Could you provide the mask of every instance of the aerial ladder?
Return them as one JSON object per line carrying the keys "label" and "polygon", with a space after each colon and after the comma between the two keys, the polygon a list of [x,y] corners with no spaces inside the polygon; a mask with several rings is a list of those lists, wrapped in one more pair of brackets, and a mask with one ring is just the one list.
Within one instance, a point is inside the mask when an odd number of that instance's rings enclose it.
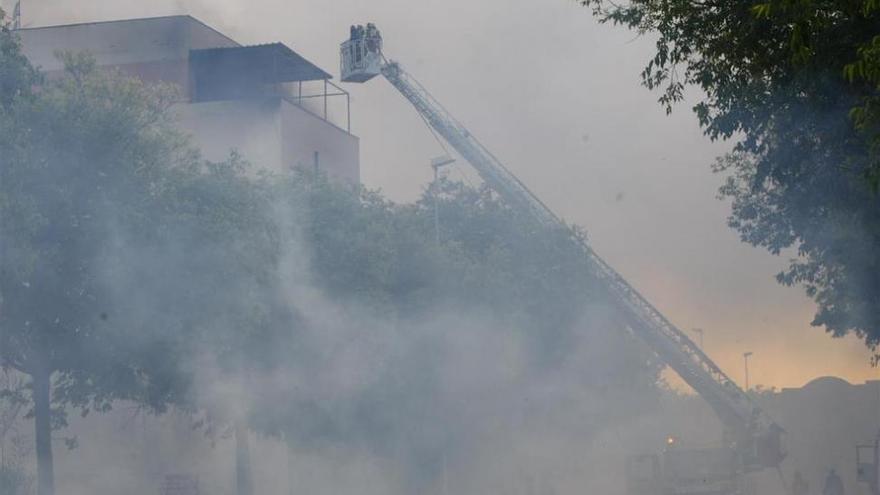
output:
{"label": "aerial ladder", "polygon": [[[708,403],[724,425],[726,446],[736,454],[740,470],[744,473],[754,472],[769,468],[778,469],[785,455],[782,443],[783,429],[745,392],[708,357],[685,333],[674,325],[607,263],[581,238],[572,235],[572,241],[578,244],[589,263],[592,275],[603,285],[628,330],[647,344],[652,350]],[[381,74],[413,105],[422,119],[477,171],[481,178],[515,210],[525,212],[541,225],[553,228],[565,228],[565,224],[456,119],[418,82],[396,62],[387,60],[382,53],[383,39],[373,23],[366,26],[352,26],[350,38],[340,45],[342,82],[365,82]]]}

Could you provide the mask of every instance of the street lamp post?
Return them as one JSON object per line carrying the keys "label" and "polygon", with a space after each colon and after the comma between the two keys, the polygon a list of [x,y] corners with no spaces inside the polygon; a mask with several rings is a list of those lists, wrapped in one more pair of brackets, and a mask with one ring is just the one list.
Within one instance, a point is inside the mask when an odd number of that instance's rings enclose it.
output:
{"label": "street lamp post", "polygon": [[440,230],[439,207],[439,201],[437,189],[439,186],[439,169],[456,161],[447,155],[445,155],[431,160],[431,166],[434,172],[434,181],[431,187],[434,204],[435,243],[440,244]]}
{"label": "street lamp post", "polygon": [[745,390],[748,391],[749,389],[749,369],[748,367],[749,357],[753,355],[753,352],[749,351],[743,354],[744,359],[745,381]]}

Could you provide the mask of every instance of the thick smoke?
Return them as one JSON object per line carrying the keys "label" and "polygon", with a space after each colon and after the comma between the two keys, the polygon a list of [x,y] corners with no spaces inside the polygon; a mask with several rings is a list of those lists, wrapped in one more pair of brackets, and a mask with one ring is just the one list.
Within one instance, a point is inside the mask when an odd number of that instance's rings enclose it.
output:
{"label": "thick smoke", "polygon": [[[829,338],[809,327],[816,306],[799,292],[779,286],[771,275],[783,269],[786,261],[741,244],[725,223],[730,207],[714,199],[719,180],[706,166],[730,149],[728,144],[705,141],[687,103],[668,118],[655,101],[657,96],[639,86],[638,75],[653,52],[653,40],[607,26],[597,26],[588,11],[569,1],[525,2],[513,9],[503,0],[433,2],[414,8],[399,0],[336,0],[331,8],[322,0],[308,0],[294,4],[279,0],[261,0],[70,2],[65,0],[23,1],[24,22],[35,26],[175,14],[191,14],[247,45],[280,40],[328,71],[338,65],[338,45],[348,25],[373,20],[385,33],[387,54],[401,62],[559,214],[589,228],[596,248],[663,312],[684,327],[705,327],[712,356],[724,370],[740,370],[742,349],[761,347],[775,359],[755,359],[755,380],[780,386],[799,386],[819,374],[842,374],[854,382],[878,377],[867,363],[869,352],[854,338],[833,344],[838,351],[828,355]],[[436,143],[401,96],[379,80],[366,85],[345,85],[353,97],[353,132],[361,137],[362,173],[366,185],[384,189],[395,200],[412,200],[431,173],[426,161],[439,153]],[[800,353],[793,353],[787,343],[795,340],[803,344]],[[770,330],[779,336],[767,341]],[[15,2],[3,2],[8,11]]]}
{"label": "thick smoke", "polygon": [[[197,476],[205,493],[229,493],[234,483],[234,440],[231,423],[246,416],[253,426],[251,453],[256,493],[365,491],[369,493],[475,493],[498,491],[528,494],[569,493],[608,483],[620,489],[621,481],[597,473],[596,458],[588,455],[611,427],[623,427],[646,407],[655,407],[652,380],[657,370],[642,347],[623,333],[602,301],[586,299],[565,332],[544,334],[519,325],[487,303],[466,304],[449,297],[405,313],[377,311],[367,298],[331,296],[316,266],[316,249],[307,227],[327,213],[296,200],[267,203],[263,214],[273,219],[281,248],[273,293],[261,293],[247,281],[228,279],[202,268],[230,263],[228,251],[205,244],[197,225],[170,233],[163,243],[146,247],[108,212],[108,225],[116,225],[103,256],[103,283],[114,296],[106,311],[107,322],[129,330],[129,347],[115,350],[135,357],[146,349],[181,382],[162,398],[180,403],[168,411],[116,401],[112,411],[79,419],[71,411],[70,426],[58,434],[77,438],[79,446],[70,452],[59,452],[58,483],[68,493],[154,493],[166,474],[185,473]],[[286,311],[289,337],[272,349],[260,349],[260,361],[241,368],[225,354],[209,353],[176,336],[191,306],[219,294],[229,298],[230,313],[220,312],[202,323],[206,339],[237,334],[235,311],[248,305],[234,299],[253,292],[277,301]],[[424,205],[391,205],[388,210],[432,218]],[[623,469],[620,456],[602,454],[601,459],[618,459],[614,469]],[[209,274],[208,278],[191,278],[192,273]],[[336,194],[345,188],[324,185]]]}
{"label": "thick smoke", "polygon": [[[130,322],[130,352],[153,346],[155,358],[179,363],[184,380],[174,394],[190,397],[177,408],[159,412],[118,401],[111,412],[80,418],[71,410],[68,427],[56,433],[58,439],[75,436],[80,446],[68,452],[58,448],[58,485],[68,494],[131,493],[154,494],[167,473],[189,473],[198,477],[204,494],[232,494],[235,481],[233,419],[250,413],[257,433],[251,433],[252,470],[257,494],[366,492],[370,494],[507,492],[531,495],[574,493],[623,493],[624,456],[661,445],[670,424],[644,415],[657,407],[651,383],[657,370],[642,346],[626,337],[600,300],[585,299],[566,335],[539,334],[512,327],[508,318],[489,307],[443,300],[403,315],[378,312],[363,301],[329,295],[316,269],[319,252],[302,226],[314,212],[270,204],[283,246],[273,298],[283,302],[293,332],[288,345],[272,349],[270,361],[284,360],[285,366],[240,370],[223,357],[173,345],[182,308],[219,287],[230,295],[259,291],[255,288],[228,284],[228,280],[191,280],[185,276],[191,264],[222,265],[223,252],[207,250],[186,229],[175,233],[173,243],[146,248],[130,239],[122,226],[116,227],[103,260],[105,283],[119,297],[105,311],[109,322]],[[692,173],[718,151],[667,153],[696,147],[690,134],[670,146],[667,120],[652,123],[643,110],[623,112],[593,100],[630,100],[595,96],[621,80],[612,63],[593,71],[604,83],[588,83],[586,76],[552,83],[521,77],[522,68],[505,57],[513,53],[541,63],[543,75],[565,66],[596,67],[572,49],[572,41],[551,35],[553,45],[569,47],[550,59],[533,55],[551,51],[531,37],[532,19],[521,18],[512,34],[505,20],[481,35],[449,36],[448,26],[417,33],[398,27],[422,52],[405,53],[423,75],[461,107],[490,109],[464,116],[513,157],[521,152],[527,181],[569,215],[595,226],[599,245],[665,308],[686,304],[700,309],[676,320],[725,320],[712,345],[731,348],[730,366],[739,365],[740,346],[724,328],[777,326],[779,302],[793,311],[780,322],[801,332],[807,317],[802,301],[787,296],[759,298],[755,292],[775,294],[772,281],[757,282],[745,267],[763,275],[774,262],[752,260],[717,228],[704,242],[722,241],[703,258],[694,248],[692,224],[722,225],[723,208],[710,207],[715,177],[700,185]],[[389,121],[401,117],[397,128],[362,123],[368,180],[399,194],[424,180],[428,167],[412,163],[429,155],[427,146],[400,146],[425,130],[411,125],[396,96],[374,87],[379,97],[355,92],[355,103]],[[438,61],[494,38],[507,40],[491,55],[498,79],[524,81],[501,91],[487,105],[460,82],[479,72],[457,59],[453,69],[439,69]],[[95,4],[53,10],[58,1],[29,6],[43,24],[168,13],[144,5],[112,8]],[[175,1],[174,12],[194,12],[247,41],[268,41],[245,29],[244,7]],[[592,121],[565,98],[523,105],[526,118],[498,118],[499,102],[522,101],[524,93],[536,97],[539,93],[590,94]],[[681,427],[716,435],[721,427],[698,405],[698,414],[669,407]],[[25,468],[31,464],[30,422],[19,420],[15,440],[0,439]],[[288,36],[290,25],[279,2],[264,2],[255,8],[277,37]],[[352,8],[343,14],[322,4],[308,7],[343,27],[373,13]],[[318,32],[292,39],[325,47],[323,66],[335,64],[335,44]],[[629,165],[654,164],[658,155],[666,163],[682,163],[667,180],[658,180],[655,168],[638,173]],[[202,324],[220,334],[235,334],[234,321],[225,312]],[[639,120],[640,146],[633,146],[625,117]],[[162,286],[186,287],[191,300],[179,300]],[[392,13],[394,1],[381,8],[400,25],[418,25]],[[673,183],[697,186],[706,195],[672,188]],[[562,21],[530,11],[539,25]],[[427,47],[452,46],[441,56]],[[635,72],[643,54],[630,54]],[[709,300],[712,293],[734,302]],[[565,177],[561,186],[546,177]],[[645,107],[653,103],[651,95],[640,101]],[[690,282],[673,274],[690,273]],[[483,11],[481,19],[499,17]],[[232,296],[228,307],[240,307]]]}

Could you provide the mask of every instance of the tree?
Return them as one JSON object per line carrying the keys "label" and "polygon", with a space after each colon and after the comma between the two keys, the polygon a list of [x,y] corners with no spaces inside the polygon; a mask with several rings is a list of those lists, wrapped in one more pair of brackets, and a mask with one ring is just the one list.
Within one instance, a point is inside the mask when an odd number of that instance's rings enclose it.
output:
{"label": "tree", "polygon": [[657,37],[656,52],[641,74],[644,86],[662,89],[660,101],[669,110],[682,99],[685,86],[697,86],[706,95],[693,108],[706,135],[713,139],[736,139],[734,152],[718,161],[714,170],[727,175],[719,195],[734,202],[729,224],[741,234],[742,240],[778,254],[792,247],[798,255],[777,278],[783,285],[801,284],[819,306],[812,325],[822,326],[835,337],[854,332],[874,351],[880,343],[880,270],[880,199],[877,194],[880,181],[878,106],[880,13],[876,1],[773,0],[755,3],[731,1],[694,2],[689,0],[662,2],[633,0],[623,5],[604,0],[583,0],[603,22],[613,22]]}
{"label": "tree", "polygon": [[24,468],[22,461],[28,452],[28,440],[18,429],[19,423],[26,410],[27,399],[23,398],[26,394],[24,378],[19,374],[10,372],[6,370],[0,370],[0,492],[12,495],[24,495],[29,493],[33,480]]}
{"label": "tree", "polygon": [[8,110],[11,104],[19,98],[26,97],[31,93],[32,86],[40,81],[40,74],[29,63],[21,51],[17,39],[11,31],[5,17],[5,12],[0,8],[0,105],[4,110]]}
{"label": "tree", "polygon": [[159,375],[143,373],[158,367],[137,368],[150,360],[129,359],[137,355],[129,344],[133,328],[109,303],[116,296],[109,260],[119,260],[122,240],[157,237],[178,178],[193,173],[195,156],[171,125],[167,110],[175,96],[168,87],[149,87],[115,73],[99,72],[89,56],[62,55],[67,69],[61,78],[41,82],[21,55],[11,32],[3,31],[2,81],[20,81],[6,86],[0,116],[0,210],[0,304],[0,357],[3,365],[31,376],[39,495],[51,495],[54,491],[51,429],[64,423],[64,404],[79,406],[86,414],[90,409],[107,410],[115,398],[136,398],[159,408],[169,392]]}
{"label": "tree", "polygon": [[[291,218],[293,236],[286,238],[285,249],[299,257],[298,282],[320,295],[291,303],[309,306],[302,311],[300,329],[285,346],[290,357],[265,373],[254,373],[249,422],[256,431],[285,439],[290,448],[342,447],[402,461],[407,487],[422,492],[441,477],[438,467],[444,454],[457,460],[477,455],[486,439],[486,421],[496,426],[529,415],[559,407],[553,401],[529,407],[522,402],[529,388],[569,365],[575,341],[587,342],[592,354],[573,365],[578,385],[565,393],[598,397],[588,420],[579,415],[576,435],[585,437],[651,403],[660,366],[644,348],[633,343],[602,310],[604,298],[569,230],[530,226],[486,187],[478,189],[445,180],[429,188],[439,196],[441,216],[441,243],[435,242],[432,192],[413,204],[394,204],[376,192],[334,183],[323,176],[297,171],[276,185],[282,217]],[[481,390],[485,395],[466,408],[468,391],[443,388],[446,375],[459,359],[454,350],[457,340],[473,338],[490,348],[472,373],[497,365],[509,342],[523,342],[525,369],[522,374]],[[333,388],[333,376],[348,375],[358,385]],[[502,411],[488,409],[503,404]]]}
{"label": "tree", "polygon": [[[236,446],[236,486],[238,495],[250,495],[253,491],[248,439],[252,389],[264,386],[253,379],[257,375],[275,372],[292,357],[288,354],[297,328],[297,317],[284,296],[279,264],[282,256],[277,221],[273,213],[268,176],[249,177],[247,164],[234,155],[229,162],[209,165],[206,170],[183,182],[174,195],[182,203],[174,208],[187,217],[172,236],[171,253],[162,256],[164,268],[144,266],[144,271],[153,273],[160,294],[168,287],[183,288],[184,298],[176,288],[171,290],[174,311],[170,314],[171,322],[182,321],[194,328],[184,330],[184,340],[196,344],[186,347],[195,355],[207,355],[218,364],[209,374],[208,380],[231,384],[223,389],[206,392],[199,390],[197,377],[184,375],[183,402],[177,401],[177,405],[207,410],[216,423],[232,424]],[[180,375],[180,366],[170,363],[167,368]],[[201,253],[198,263],[193,263],[191,252]]]}
{"label": "tree", "polygon": [[[0,70],[10,89],[0,115],[0,304],[0,365],[30,375],[40,495],[53,494],[51,428],[63,424],[65,408],[105,411],[118,399],[132,400],[159,414],[171,407],[204,412],[211,421],[234,426],[240,449],[239,492],[249,492],[245,463],[247,427],[282,436],[290,443],[352,442],[391,455],[385,437],[403,439],[412,427],[442,420],[439,410],[431,410],[439,369],[418,361],[425,351],[393,357],[391,371],[406,375],[403,381],[381,372],[373,383],[325,402],[296,389],[288,376],[307,378],[335,364],[332,347],[315,345],[325,327],[314,318],[333,315],[305,311],[312,301],[289,289],[298,285],[319,291],[345,312],[343,336],[392,328],[380,344],[418,344],[424,322],[444,313],[489,314],[499,342],[513,333],[529,340],[528,366],[545,371],[564,361],[574,332],[583,322],[582,300],[601,298],[566,230],[523,228],[516,214],[487,189],[476,190],[452,183],[443,183],[444,241],[435,243],[429,197],[414,205],[395,205],[377,193],[343,186],[301,171],[281,179],[257,174],[236,156],[223,163],[204,163],[172,126],[167,110],[176,97],[167,87],[149,87],[110,71],[98,70],[90,56],[64,54],[65,75],[44,82],[21,55],[11,32]],[[595,359],[600,373],[584,373],[587,388],[651,390],[658,367],[623,340],[626,359]],[[428,435],[413,442],[413,465],[437,453],[437,438]],[[596,407],[603,420],[615,421],[614,399]],[[459,417],[458,439],[468,442],[468,422]],[[308,251],[307,264],[291,271],[299,251]]]}

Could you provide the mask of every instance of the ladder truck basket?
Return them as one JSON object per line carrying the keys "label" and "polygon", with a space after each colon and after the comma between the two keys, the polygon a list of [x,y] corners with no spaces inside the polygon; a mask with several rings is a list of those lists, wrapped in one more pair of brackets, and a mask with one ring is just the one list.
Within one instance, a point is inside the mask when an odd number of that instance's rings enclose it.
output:
{"label": "ladder truck basket", "polygon": [[341,71],[341,81],[363,83],[379,75],[383,64],[382,51],[382,38],[378,30],[373,25],[368,25],[366,29],[361,26],[352,26],[350,39],[342,43],[340,49]]}

